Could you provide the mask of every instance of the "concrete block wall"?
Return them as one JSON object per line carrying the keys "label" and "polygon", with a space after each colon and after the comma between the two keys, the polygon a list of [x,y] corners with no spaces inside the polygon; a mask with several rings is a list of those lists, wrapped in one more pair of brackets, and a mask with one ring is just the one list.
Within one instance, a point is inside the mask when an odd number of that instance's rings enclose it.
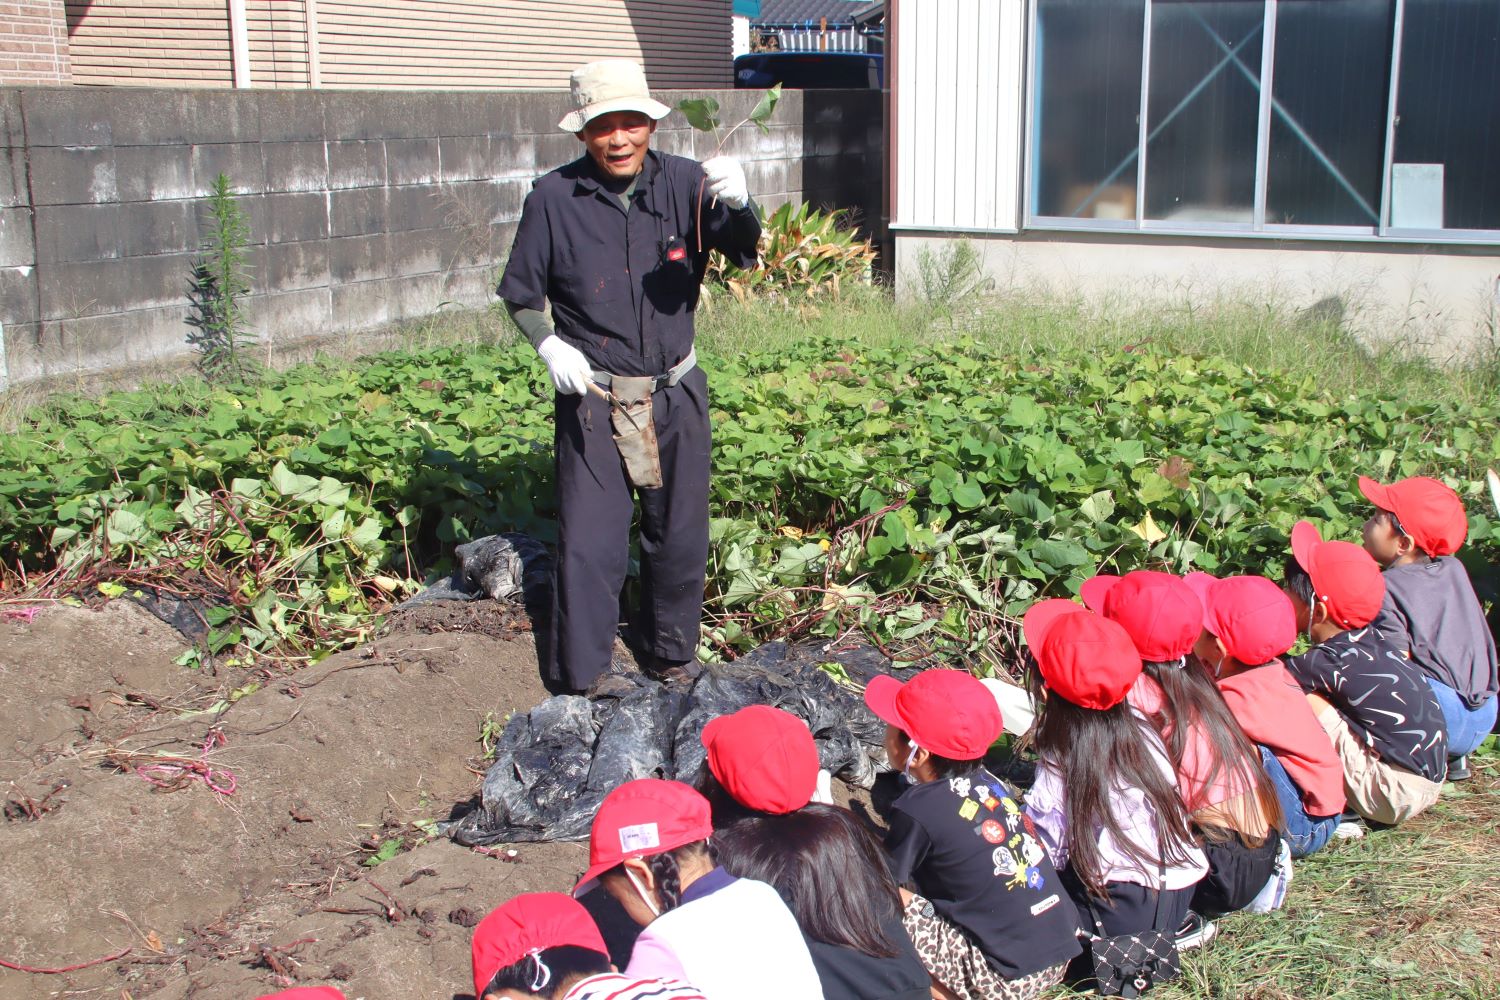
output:
{"label": "concrete block wall", "polygon": [[[189,352],[189,281],[202,241],[206,196],[219,172],[227,175],[250,221],[251,323],[262,344],[374,328],[432,313],[447,303],[476,308],[487,304],[533,178],[581,154],[577,139],[554,128],[567,100],[559,93],[110,90],[28,88],[0,92],[0,387],[41,377],[165,358]],[[752,192],[769,208],[791,199],[854,208],[873,230],[881,220],[880,94],[864,92],[788,93],[768,134],[741,128],[724,148],[745,162]],[[664,122],[654,144],[667,151],[707,158],[715,143],[674,117]],[[758,93],[717,92],[726,122],[748,114]],[[690,95],[668,92],[668,103]]]}

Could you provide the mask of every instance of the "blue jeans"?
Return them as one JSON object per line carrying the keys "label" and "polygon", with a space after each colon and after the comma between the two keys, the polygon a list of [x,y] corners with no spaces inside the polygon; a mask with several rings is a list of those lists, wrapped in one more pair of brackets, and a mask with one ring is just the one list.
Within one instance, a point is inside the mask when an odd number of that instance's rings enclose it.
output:
{"label": "blue jeans", "polygon": [[1472,753],[1491,733],[1497,719],[1497,698],[1492,696],[1478,708],[1471,709],[1455,690],[1429,676],[1427,680],[1441,708],[1447,731],[1449,756],[1456,757]]}
{"label": "blue jeans", "polygon": [[1276,791],[1285,819],[1284,837],[1294,858],[1302,858],[1317,851],[1328,843],[1339,823],[1339,816],[1309,817],[1302,803],[1301,793],[1281,763],[1267,747],[1259,746],[1264,767]]}

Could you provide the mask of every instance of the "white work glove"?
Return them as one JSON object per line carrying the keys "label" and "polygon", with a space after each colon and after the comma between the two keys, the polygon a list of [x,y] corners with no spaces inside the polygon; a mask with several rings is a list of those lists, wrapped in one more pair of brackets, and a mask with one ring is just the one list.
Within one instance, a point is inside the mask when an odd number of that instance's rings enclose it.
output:
{"label": "white work glove", "polygon": [[733,209],[742,209],[747,206],[749,199],[746,177],[742,165],[735,159],[728,156],[717,156],[701,163],[706,175],[709,193]]}
{"label": "white work glove", "polygon": [[585,356],[578,350],[554,334],[546,337],[536,349],[547,366],[553,383],[559,393],[586,395],[593,376],[593,372]]}

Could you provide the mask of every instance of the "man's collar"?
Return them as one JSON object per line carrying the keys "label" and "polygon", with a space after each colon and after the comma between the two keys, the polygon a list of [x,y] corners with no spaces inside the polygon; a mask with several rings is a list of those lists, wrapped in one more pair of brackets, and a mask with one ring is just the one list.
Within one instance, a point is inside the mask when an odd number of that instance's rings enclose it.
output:
{"label": "man's collar", "polygon": [[[599,177],[597,165],[586,151],[578,162],[580,166],[575,181],[575,186],[591,193],[609,193]],[[650,185],[662,168],[658,152],[653,149],[648,149],[643,163],[641,172],[637,175],[636,190],[641,191]]]}

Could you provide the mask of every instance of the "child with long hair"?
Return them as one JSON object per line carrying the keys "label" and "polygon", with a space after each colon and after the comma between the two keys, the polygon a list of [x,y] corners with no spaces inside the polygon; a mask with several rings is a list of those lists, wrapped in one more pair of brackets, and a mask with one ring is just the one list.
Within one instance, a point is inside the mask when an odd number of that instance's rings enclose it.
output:
{"label": "child with long hair", "polygon": [[1337,754],[1302,695],[1301,688],[1280,659],[1297,639],[1296,618],[1291,600],[1272,582],[1259,576],[1237,576],[1219,579],[1204,573],[1193,573],[1185,580],[1204,604],[1203,631],[1195,650],[1203,679],[1211,678],[1242,731],[1260,749],[1264,775],[1275,792],[1290,857],[1303,857],[1327,843],[1344,807],[1342,771]]}
{"label": "child with long hair", "polygon": [[[1143,661],[1143,672],[1126,699],[1149,719],[1161,737],[1177,775],[1179,790],[1208,856],[1210,871],[1195,891],[1194,913],[1211,916],[1231,912],[1249,905],[1276,871],[1281,813],[1275,790],[1264,770],[1258,749],[1251,743],[1210,678],[1201,669],[1193,652],[1203,630],[1203,607],[1200,599],[1182,578],[1161,572],[1137,571],[1121,577],[1099,576],[1085,582],[1080,592],[1087,606],[1125,628]],[[1207,928],[1197,916],[1190,918],[1179,938],[1183,947],[1198,943]]]}
{"label": "child with long hair", "polygon": [[636,941],[625,973],[636,978],[669,978],[691,983],[716,1000],[759,1000],[772,995],[784,1000],[822,1000],[820,981],[797,923],[775,889],[762,882],[733,876],[715,863],[707,841],[713,832],[708,801],[685,783],[649,778],[628,782],[606,795],[592,825],[589,845],[590,865],[574,892],[576,897],[597,882],[643,929]]}
{"label": "child with long hair", "polygon": [[1062,599],[1039,602],[1025,614],[1022,633],[1036,663],[1032,681],[1039,698],[1034,740],[1040,759],[1035,783],[1026,796],[1025,813],[1034,823],[1080,913],[1085,929],[1095,936],[1110,937],[1156,930],[1174,934],[1187,916],[1195,887],[1209,869],[1203,851],[1197,844],[1165,749],[1156,730],[1125,698],[1142,673],[1142,660],[1124,627]]}
{"label": "child with long hair", "polygon": [[925,1000],[930,994],[930,979],[901,922],[901,899],[880,846],[869,828],[846,809],[812,802],[820,769],[817,749],[806,724],[788,712],[768,706],[752,706],[710,721],[701,735],[707,756],[694,786],[711,804],[715,830],[710,842],[719,864],[732,875],[768,883],[781,895],[803,932],[827,1000]]}
{"label": "child with long hair", "polygon": [[1077,914],[1033,828],[1000,780],[984,767],[982,758],[1002,729],[1001,713],[986,687],[966,671],[935,669],[922,672],[904,685],[891,676],[876,676],[864,691],[867,707],[887,724],[885,746],[889,763],[912,783],[892,804],[886,843],[896,881],[903,886],[903,922],[933,980],[933,996],[975,1000],[1025,1000],[1039,995],[1062,979],[1068,962],[1080,951]]}

